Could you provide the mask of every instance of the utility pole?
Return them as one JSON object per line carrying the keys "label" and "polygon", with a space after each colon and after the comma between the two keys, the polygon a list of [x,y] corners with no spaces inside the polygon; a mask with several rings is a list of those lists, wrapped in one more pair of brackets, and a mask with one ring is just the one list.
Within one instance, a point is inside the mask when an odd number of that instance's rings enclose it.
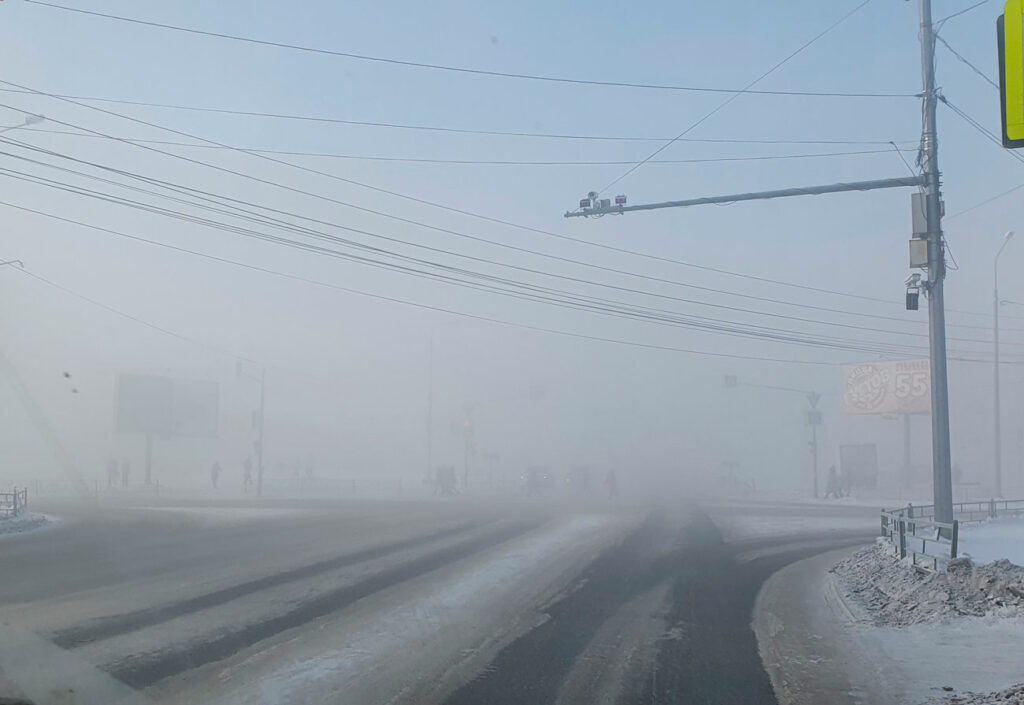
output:
{"label": "utility pole", "polygon": [[426,478],[428,482],[433,479],[433,463],[432,458],[433,436],[433,395],[434,361],[434,331],[431,327],[429,349],[428,382],[427,409],[427,447]]}
{"label": "utility pole", "polygon": [[265,366],[261,366],[260,389],[260,403],[258,424],[257,457],[257,496],[262,497],[262,487],[264,471],[264,421],[265,399]]}
{"label": "utility pole", "polygon": [[999,258],[1007,244],[1013,236],[1013,231],[1008,231],[1005,235],[1002,243],[994,258],[993,275],[993,315],[994,365],[994,455],[995,487],[995,496],[1002,498],[1001,449],[1001,411],[1000,388],[1000,357],[999,334],[999,311],[1000,303],[998,291],[998,264]]}
{"label": "utility pole", "polygon": [[925,212],[927,223],[927,244],[928,280],[926,286],[928,297],[931,388],[933,464],[933,498],[936,522],[953,522],[950,434],[944,296],[945,263],[943,234],[941,227],[942,210],[936,122],[937,96],[935,84],[935,38],[932,16],[931,0],[919,0],[922,78],[923,119],[920,161],[924,179]]}
{"label": "utility pole", "polygon": [[811,449],[812,457],[813,489],[813,499],[819,498],[818,463],[818,449],[817,428],[821,421],[821,413],[816,409],[821,396],[817,393],[812,391],[806,394],[811,409],[808,413],[808,422],[812,429],[812,445]]}
{"label": "utility pole", "polygon": [[919,187],[923,192],[925,203],[928,281],[924,285],[929,299],[929,326],[933,460],[933,484],[936,521],[948,523],[953,521],[948,390],[943,285],[945,276],[944,245],[941,224],[942,209],[938,160],[936,120],[937,98],[934,68],[935,39],[930,0],[919,0],[923,114],[920,162],[922,174],[912,176],[724,195],[628,206],[625,194],[616,196],[614,204],[596,192],[591,192],[579,202],[579,209],[565,213],[566,218],[610,215],[636,211],[803,196],[906,187]]}

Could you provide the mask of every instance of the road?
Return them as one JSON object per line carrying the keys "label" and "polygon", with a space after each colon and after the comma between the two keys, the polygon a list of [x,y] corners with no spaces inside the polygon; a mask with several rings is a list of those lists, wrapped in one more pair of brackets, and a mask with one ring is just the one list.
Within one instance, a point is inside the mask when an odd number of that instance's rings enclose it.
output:
{"label": "road", "polygon": [[39,508],[64,518],[60,527],[1,541],[0,577],[0,695],[21,694],[34,702],[281,703],[767,703],[775,702],[749,622],[758,588],[772,573],[795,560],[870,538],[875,512],[867,508],[723,502],[666,506],[614,505],[598,501],[459,500],[450,501],[191,502],[164,500],[154,506],[60,503]]}

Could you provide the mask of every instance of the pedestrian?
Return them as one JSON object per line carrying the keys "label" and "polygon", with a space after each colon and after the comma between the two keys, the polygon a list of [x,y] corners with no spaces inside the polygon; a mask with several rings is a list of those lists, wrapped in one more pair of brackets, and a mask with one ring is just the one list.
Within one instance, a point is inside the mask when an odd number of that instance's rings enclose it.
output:
{"label": "pedestrian", "polygon": [[221,473],[221,468],[219,462],[215,461],[211,467],[210,472],[212,486],[215,490],[218,486],[219,477]]}
{"label": "pedestrian", "polygon": [[841,488],[839,479],[835,465],[830,466],[826,487],[825,498],[827,499],[831,497],[837,499],[841,498]]}
{"label": "pedestrian", "polygon": [[614,469],[609,471],[605,479],[605,483],[607,487],[609,495],[609,499],[614,499],[618,496],[617,479]]}
{"label": "pedestrian", "polygon": [[243,485],[245,494],[246,492],[247,494],[252,483],[252,461],[251,456],[247,456],[244,462]]}
{"label": "pedestrian", "polygon": [[107,469],[108,487],[112,487],[116,485],[119,474],[118,465],[116,459],[111,455],[108,460]]}
{"label": "pedestrian", "polygon": [[130,470],[130,463],[127,457],[123,457],[121,464],[121,479],[123,487],[128,487],[129,482]]}

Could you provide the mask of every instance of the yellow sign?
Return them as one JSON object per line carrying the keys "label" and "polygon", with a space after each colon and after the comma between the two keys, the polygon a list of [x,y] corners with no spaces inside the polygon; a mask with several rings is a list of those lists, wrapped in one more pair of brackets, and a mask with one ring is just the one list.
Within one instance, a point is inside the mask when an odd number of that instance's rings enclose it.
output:
{"label": "yellow sign", "polygon": [[1000,73],[1001,113],[1003,130],[1002,139],[1004,147],[1011,148],[1024,147],[1024,0],[1007,0],[1004,9],[1004,15],[997,20],[997,37]]}

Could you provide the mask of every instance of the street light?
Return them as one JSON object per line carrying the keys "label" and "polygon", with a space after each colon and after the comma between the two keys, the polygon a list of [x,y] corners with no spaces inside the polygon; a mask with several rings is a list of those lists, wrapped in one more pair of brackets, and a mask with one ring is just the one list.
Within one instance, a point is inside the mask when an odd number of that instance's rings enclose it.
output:
{"label": "street light", "polygon": [[993,275],[994,349],[994,452],[995,478],[995,495],[1002,498],[1001,455],[1001,418],[1000,385],[999,336],[999,310],[1000,302],[998,292],[998,264],[999,258],[1006,246],[1014,235],[1014,231],[1007,231],[1004,236],[1003,240],[994,258]]}
{"label": "street light", "polygon": [[265,366],[261,363],[257,363],[260,367],[260,377],[243,372],[243,360],[239,358],[236,362],[236,378],[247,377],[260,383],[260,394],[257,431],[258,437],[254,444],[257,456],[257,497],[261,497],[262,493],[264,469],[264,421],[265,399]]}

